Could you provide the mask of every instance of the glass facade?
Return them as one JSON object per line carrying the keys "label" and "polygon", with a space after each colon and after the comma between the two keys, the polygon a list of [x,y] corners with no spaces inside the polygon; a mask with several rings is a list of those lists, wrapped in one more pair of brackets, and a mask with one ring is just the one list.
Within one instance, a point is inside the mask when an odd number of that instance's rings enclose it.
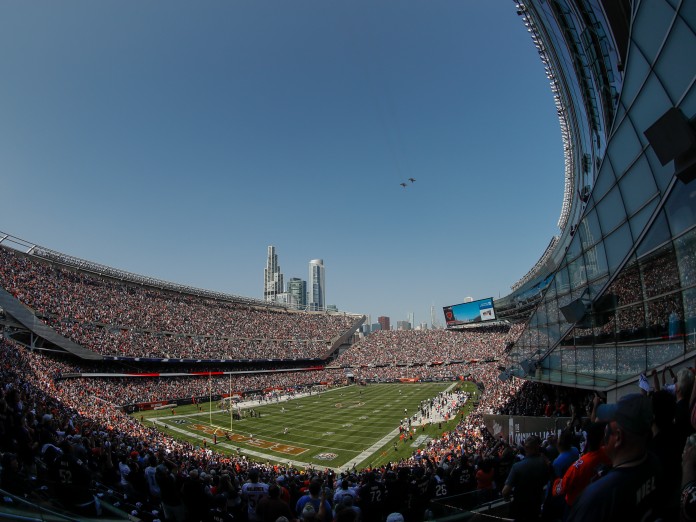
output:
{"label": "glass facade", "polygon": [[321,311],[325,309],[325,268],[322,259],[310,260],[309,267],[308,300],[309,309],[313,311]]}
{"label": "glass facade", "polygon": [[[549,1],[516,3],[526,18],[543,28],[543,45],[553,48],[559,59],[552,64],[560,85],[567,85],[562,97],[573,122],[570,149],[591,158],[590,173],[580,171],[588,165],[575,162],[575,189],[579,192],[586,183],[593,186],[585,201],[574,200],[568,227],[557,247],[557,264],[511,356],[510,364],[537,369],[527,377],[560,384],[612,389],[644,372],[665,364],[679,362],[694,352],[696,336],[696,180],[687,183],[675,177],[675,161],[662,165],[645,132],[670,109],[677,108],[690,121],[696,114],[696,62],[692,55],[696,47],[696,0],[672,1],[663,0],[635,1],[625,10],[630,31],[626,33],[625,50],[618,48],[623,40],[613,36],[621,27],[596,1]],[[586,311],[580,319],[569,311],[580,307]]]}

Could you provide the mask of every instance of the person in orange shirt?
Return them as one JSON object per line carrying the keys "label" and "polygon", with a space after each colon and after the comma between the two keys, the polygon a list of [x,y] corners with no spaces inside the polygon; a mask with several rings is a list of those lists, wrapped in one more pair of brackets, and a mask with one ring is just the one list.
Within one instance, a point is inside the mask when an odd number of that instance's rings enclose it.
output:
{"label": "person in orange shirt", "polygon": [[568,509],[572,506],[583,491],[600,471],[611,466],[611,461],[605,452],[602,443],[604,437],[605,423],[596,422],[590,424],[587,429],[587,441],[586,450],[575,463],[569,467],[563,477],[554,481],[552,492],[553,496],[564,496]]}

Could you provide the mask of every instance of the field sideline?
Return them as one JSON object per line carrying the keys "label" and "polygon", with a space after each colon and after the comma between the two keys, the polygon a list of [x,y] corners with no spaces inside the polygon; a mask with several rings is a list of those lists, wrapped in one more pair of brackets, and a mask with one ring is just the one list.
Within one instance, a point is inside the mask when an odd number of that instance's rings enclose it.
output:
{"label": "field sideline", "polygon": [[[477,388],[469,382],[445,382],[439,383],[376,384],[335,388],[290,400],[256,405],[245,408],[247,414],[251,408],[260,416],[231,421],[229,414],[208,403],[178,407],[174,415],[169,409],[139,412],[134,415],[147,425],[153,425],[174,437],[224,453],[243,454],[254,460],[267,461],[303,467],[329,467],[338,470],[353,466],[364,467],[411,455],[416,448],[425,446],[430,437],[439,436],[448,426],[437,424],[418,428],[412,439],[398,442],[398,427],[401,420],[418,412],[420,403],[438,395],[441,391],[459,389],[475,393]],[[456,423],[456,417],[449,424]]]}

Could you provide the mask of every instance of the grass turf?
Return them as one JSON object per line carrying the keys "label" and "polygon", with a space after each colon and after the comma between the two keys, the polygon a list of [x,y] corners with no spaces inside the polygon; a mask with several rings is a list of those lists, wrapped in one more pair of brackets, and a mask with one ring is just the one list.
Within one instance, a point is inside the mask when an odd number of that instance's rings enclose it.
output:
{"label": "grass turf", "polygon": [[173,415],[169,409],[134,413],[148,426],[155,420],[158,428],[179,439],[223,453],[243,453],[253,460],[295,465],[341,469],[355,465],[359,468],[379,465],[388,461],[410,456],[417,447],[423,447],[431,437],[436,437],[458,421],[457,415],[448,423],[435,423],[423,429],[418,427],[412,440],[399,441],[398,435],[390,437],[403,418],[417,413],[420,403],[453,386],[475,393],[475,386],[467,382],[457,383],[374,384],[336,388],[288,401],[266,403],[252,408],[260,415],[254,418],[246,414],[242,420],[230,420],[230,415],[218,409],[216,405],[203,404],[177,407]]}

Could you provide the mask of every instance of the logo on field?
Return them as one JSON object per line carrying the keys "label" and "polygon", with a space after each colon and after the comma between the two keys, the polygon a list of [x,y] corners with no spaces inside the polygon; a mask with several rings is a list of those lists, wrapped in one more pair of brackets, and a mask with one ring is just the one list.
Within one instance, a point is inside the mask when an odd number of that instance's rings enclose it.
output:
{"label": "logo on field", "polygon": [[347,428],[351,427],[354,425],[351,423],[345,423],[347,424],[343,424],[342,427]]}
{"label": "logo on field", "polygon": [[360,415],[359,420],[366,420],[369,418],[366,416],[361,416]]}
{"label": "logo on field", "polygon": [[177,419],[173,421],[175,422],[173,423],[180,425],[185,424],[188,422],[184,419]]}
{"label": "logo on field", "polygon": [[328,431],[324,433],[323,436],[330,436],[335,434],[336,433],[332,431]]}
{"label": "logo on field", "polygon": [[338,455],[334,453],[320,453],[315,456],[316,459],[321,460],[331,460],[336,459]]}

